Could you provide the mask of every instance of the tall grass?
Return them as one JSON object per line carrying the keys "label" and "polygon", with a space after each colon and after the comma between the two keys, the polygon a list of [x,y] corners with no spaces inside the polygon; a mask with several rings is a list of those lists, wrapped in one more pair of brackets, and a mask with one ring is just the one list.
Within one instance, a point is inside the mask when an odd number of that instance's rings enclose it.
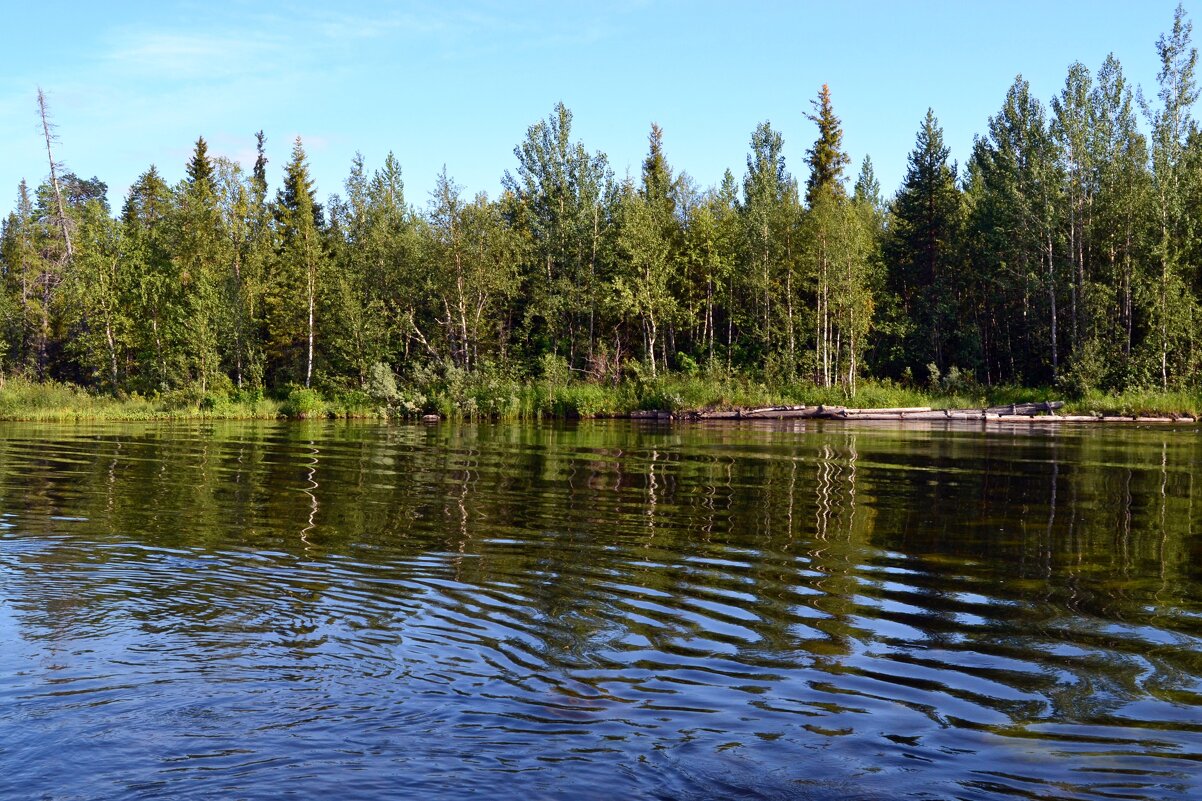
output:
{"label": "tall grass", "polygon": [[[538,380],[473,384],[457,392],[445,388],[431,391],[429,409],[446,417],[520,419],[622,416],[641,409],[680,412],[693,410],[748,408],[782,405],[829,405],[861,408],[928,407],[939,409],[972,409],[1016,403],[1065,400],[1063,393],[1049,387],[981,386],[977,385],[939,386],[924,389],[882,381],[862,381],[853,397],[840,387],[819,387],[805,380],[771,385],[744,377],[702,377],[675,374],[648,380],[631,380],[615,385],[572,380],[556,384]],[[1139,415],[1186,414],[1197,417],[1202,410],[1202,396],[1197,392],[1132,392],[1114,395],[1092,394],[1066,402],[1064,412]]]}
{"label": "tall grass", "polygon": [[1198,418],[1202,413],[1202,391],[1184,391],[1134,390],[1121,393],[1106,394],[1095,391],[1087,392],[1083,397],[1066,403],[1066,410],[1071,413],[1089,414],[1094,413],[1140,416],[1151,416],[1181,414]]}
{"label": "tall grass", "polygon": [[207,419],[236,419],[273,418],[281,415],[281,405],[278,401],[255,395],[205,396],[186,391],[167,393],[151,398],[137,395],[118,397],[90,393],[74,385],[53,381],[37,382],[17,377],[7,379],[0,387],[0,420],[33,421],[161,420],[186,418]]}
{"label": "tall grass", "polygon": [[[694,410],[748,408],[782,405],[831,405],[864,408],[918,407],[975,409],[990,406],[1063,399],[1063,393],[1049,387],[986,387],[962,380],[941,382],[926,388],[869,380],[859,383],[854,397],[841,387],[819,387],[808,381],[767,383],[745,376],[663,374],[654,378],[637,377],[615,384],[575,380],[564,375],[524,380],[479,373],[455,375],[403,385],[399,393],[406,401],[388,407],[402,416],[431,411],[450,418],[533,419],[621,416],[640,410],[679,412]],[[1120,414],[1196,414],[1202,403],[1197,393],[1178,392],[1170,393],[1132,393],[1111,396],[1093,395],[1068,403],[1065,410]]]}
{"label": "tall grass", "polygon": [[[679,411],[744,408],[783,405],[839,405],[862,408],[929,406],[933,408],[969,408],[1058,399],[1060,395],[1051,388],[986,387],[964,382],[939,384],[925,389],[883,381],[862,381],[852,397],[841,387],[822,388],[804,380],[769,384],[745,376],[661,375],[654,378],[636,377],[617,384],[583,381],[561,373],[537,379],[522,379],[487,371],[471,373],[451,370],[418,374],[387,388],[387,392],[341,389],[329,392],[294,387],[276,399],[257,393],[207,394],[182,389],[152,397],[97,395],[70,384],[10,378],[0,385],[0,420],[47,421],[118,420],[321,418],[328,417],[411,418],[430,413],[453,419],[529,420],[624,416],[639,410]],[[1202,415],[1202,395],[1197,391],[1146,391],[1107,395],[1093,392],[1067,402],[1064,412],[1139,415]]]}

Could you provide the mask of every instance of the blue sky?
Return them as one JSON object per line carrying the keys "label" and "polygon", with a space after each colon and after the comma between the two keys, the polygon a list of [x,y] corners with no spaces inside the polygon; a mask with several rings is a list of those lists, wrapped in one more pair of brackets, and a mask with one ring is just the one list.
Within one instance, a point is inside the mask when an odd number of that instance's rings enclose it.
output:
{"label": "blue sky", "polygon": [[[1045,103],[1060,89],[1069,64],[1078,59],[1094,71],[1113,50],[1134,82],[1155,98],[1156,38],[1170,27],[1175,0],[833,2],[354,2],[345,11],[330,2],[70,3],[49,1],[6,7],[0,41],[6,66],[0,78],[0,209],[10,209],[21,177],[37,184],[47,173],[35,108],[36,86],[46,89],[61,139],[57,154],[70,170],[107,181],[115,209],[136,176],[154,162],[169,180],[177,180],[198,134],[219,154],[253,163],[254,131],[266,131],[274,187],[295,136],[302,135],[321,197],[340,191],[354,153],[361,151],[372,169],[392,150],[402,163],[409,201],[424,207],[441,166],[470,192],[496,193],[525,130],[562,99],[575,114],[574,134],[591,150],[603,150],[618,175],[637,174],[651,121],[663,127],[668,160],[704,187],[718,182],[725,168],[742,175],[751,130],[765,119],[784,134],[789,170],[804,177],[804,153],[817,133],[805,116],[821,84],[829,83],[855,169],[870,154],[886,195],[899,185],[919,122],[929,105],[940,119],[953,157],[962,163],[1019,72]],[[1185,5],[1202,42],[1202,0]]]}

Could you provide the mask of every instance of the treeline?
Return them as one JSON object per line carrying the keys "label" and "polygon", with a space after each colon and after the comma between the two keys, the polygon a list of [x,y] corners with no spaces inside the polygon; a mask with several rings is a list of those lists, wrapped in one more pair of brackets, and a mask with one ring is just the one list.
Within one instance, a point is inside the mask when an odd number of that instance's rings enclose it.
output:
{"label": "treeline", "polygon": [[866,157],[853,183],[829,90],[823,86],[808,117],[819,130],[798,179],[785,162],[783,136],[767,122],[755,128],[741,179],[728,170],[719,186],[703,189],[669,165],[662,131],[653,124],[640,176],[618,179],[604,156],[572,138],[572,113],[562,105],[526,131],[498,198],[470,197],[443,171],[423,208],[406,199],[399,161],[391,154],[373,171],[357,156],[341,193],[320,204],[299,138],[277,191],[270,191],[262,132],[253,170],[211,155],[199,138],[180,184],[169,186],[153,165],[134,182],[117,216],[107,207],[105,183],[55,171],[35,190],[22,183],[0,238],[0,375],[63,380],[119,394],[191,389],[203,395],[315,386],[332,391],[388,387],[399,377],[492,373],[519,378],[555,373],[606,382],[701,371],[854,389],[859,378],[1059,386],[1068,391],[1196,387],[1202,368],[1198,331],[1202,285],[1202,135],[1191,113],[1199,94],[1190,24],[1179,7],[1171,31],[1157,42],[1161,66],[1157,99],[1132,90],[1113,56],[1094,73],[1072,64],[1062,90],[1045,105],[1019,76],[961,169],[952,161],[934,112],[922,119],[902,187],[886,202]]}

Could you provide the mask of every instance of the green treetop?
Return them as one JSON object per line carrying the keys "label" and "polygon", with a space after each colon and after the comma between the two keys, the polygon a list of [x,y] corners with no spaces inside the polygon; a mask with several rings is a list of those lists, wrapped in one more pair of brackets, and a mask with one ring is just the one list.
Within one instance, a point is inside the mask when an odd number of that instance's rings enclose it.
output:
{"label": "green treetop", "polygon": [[215,192],[215,182],[213,172],[213,163],[207,152],[207,144],[203,137],[199,137],[195,145],[193,155],[186,167],[188,185],[195,187],[201,185],[207,187],[210,192]]}
{"label": "green treetop", "polygon": [[850,163],[850,158],[842,149],[842,134],[841,121],[834,115],[828,85],[823,83],[817,100],[813,101],[814,113],[806,116],[818,125],[819,135],[812,148],[807,151],[807,162],[811,169],[806,188],[806,202],[812,205],[819,188],[832,187],[837,193],[842,191],[840,183],[844,167]]}

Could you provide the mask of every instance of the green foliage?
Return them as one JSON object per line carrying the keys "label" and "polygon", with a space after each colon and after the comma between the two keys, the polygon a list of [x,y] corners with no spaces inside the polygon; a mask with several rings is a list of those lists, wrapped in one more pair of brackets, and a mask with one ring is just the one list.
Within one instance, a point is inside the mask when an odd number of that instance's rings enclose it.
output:
{"label": "green foliage", "polygon": [[812,373],[817,383],[827,386],[844,383],[849,394],[854,396],[859,375],[863,368],[863,354],[866,347],[874,304],[869,275],[874,247],[871,230],[867,228],[865,215],[843,193],[820,187],[816,192],[803,228],[809,245],[805,251],[805,262],[813,281],[817,310],[815,317],[815,361]]}
{"label": "green foliage", "polygon": [[690,377],[699,375],[700,367],[697,361],[687,353],[678,352],[675,357],[676,368],[683,374]]}
{"label": "green foliage", "polygon": [[281,410],[285,415],[292,418],[301,419],[327,415],[327,403],[320,393],[312,389],[301,387],[295,387],[288,392]]}
{"label": "green foliage", "polygon": [[745,341],[741,343],[749,361],[762,363],[772,352],[785,352],[791,369],[799,351],[798,332],[801,326],[803,302],[801,295],[802,285],[798,264],[802,249],[796,232],[802,218],[796,184],[786,168],[783,152],[783,137],[767,123],[761,123],[752,134],[739,213],[741,236],[737,244],[740,269],[735,271],[730,289],[732,320],[728,321],[728,339],[732,328],[736,328]]}
{"label": "green foliage", "polygon": [[1095,338],[1090,338],[1078,349],[1070,366],[1062,375],[1058,384],[1070,398],[1083,398],[1106,387],[1110,382],[1108,378],[1111,372],[1112,366],[1102,342]]}
{"label": "green foliage", "polygon": [[542,380],[550,387],[561,387],[569,383],[571,379],[571,368],[565,358],[552,353],[546,353],[540,358],[539,371]]}
{"label": "green foliage", "polygon": [[401,397],[397,386],[395,374],[386,364],[377,362],[371,366],[365,388],[366,394],[378,402],[385,404],[391,404],[397,402]]}
{"label": "green foliage", "polygon": [[590,154],[581,143],[571,141],[573,114],[560,102],[546,120],[530,126],[525,139],[513,151],[518,161],[517,174],[506,172],[502,185],[513,201],[505,205],[505,212],[519,237],[526,241],[524,269],[526,295],[520,308],[525,336],[545,350],[570,354],[574,368],[582,365],[584,355],[594,351],[598,334],[596,319],[603,301],[604,258],[610,245],[608,230],[613,198],[612,174],[603,153]]}
{"label": "green foliage", "polygon": [[618,214],[618,248],[624,268],[618,271],[613,281],[614,304],[623,322],[639,326],[646,344],[647,364],[654,375],[663,352],[662,337],[665,325],[670,324],[677,313],[676,298],[671,288],[675,283],[673,252],[677,241],[675,222],[667,206],[644,193],[637,193],[628,182],[623,188]]}

